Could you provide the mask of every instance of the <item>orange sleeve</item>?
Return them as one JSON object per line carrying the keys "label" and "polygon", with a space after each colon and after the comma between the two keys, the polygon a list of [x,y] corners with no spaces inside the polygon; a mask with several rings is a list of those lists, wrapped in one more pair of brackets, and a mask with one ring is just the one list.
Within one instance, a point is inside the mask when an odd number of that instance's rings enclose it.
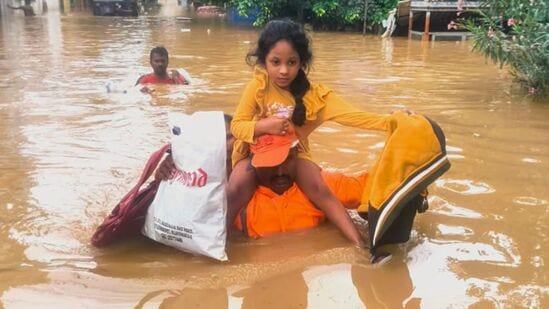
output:
{"label": "orange sleeve", "polygon": [[366,181],[368,177],[368,173],[364,173],[354,176],[348,176],[341,173],[332,173],[323,171],[322,176],[325,182],[337,199],[348,209],[356,209],[360,205]]}

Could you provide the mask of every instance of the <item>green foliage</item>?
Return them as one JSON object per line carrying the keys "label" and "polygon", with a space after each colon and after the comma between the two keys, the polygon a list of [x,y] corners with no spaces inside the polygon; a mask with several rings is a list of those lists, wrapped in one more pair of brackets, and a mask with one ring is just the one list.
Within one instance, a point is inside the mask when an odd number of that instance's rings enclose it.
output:
{"label": "green foliage", "polygon": [[549,93],[549,2],[545,0],[485,0],[479,14],[479,18],[464,22],[465,27],[474,34],[474,49],[480,52],[500,66],[509,65],[510,70],[516,81],[532,94],[537,97],[546,97]]}
{"label": "green foliage", "polygon": [[364,7],[365,1],[368,1],[368,12],[366,20],[369,25],[378,24],[387,17],[387,13],[396,6],[398,0],[227,0],[222,2],[235,7],[241,16],[246,16],[252,7],[260,9],[254,26],[262,26],[271,19],[285,17],[295,18],[301,21],[311,23],[317,27],[331,29],[341,29],[347,26],[353,26],[362,25],[364,18]]}
{"label": "green foliage", "polygon": [[[238,10],[239,15],[243,16],[247,16],[248,12],[254,8],[258,8],[259,12],[257,15],[257,19],[254,23],[254,26],[262,26],[269,21],[269,20],[279,16],[279,14],[285,6],[288,6],[291,1],[287,0],[272,1],[262,0],[228,0],[227,3],[229,6],[233,6]],[[297,2],[302,2],[300,1],[294,1]]]}
{"label": "green foliage", "polygon": [[340,26],[351,25],[362,20],[362,17],[364,13],[364,1],[358,0],[346,0],[342,1],[332,0],[322,0],[318,1],[312,1],[312,7],[313,23],[326,25],[334,27]]}
{"label": "green foliage", "polygon": [[388,12],[393,9],[397,7],[398,0],[369,0],[369,6],[367,20],[365,21],[371,25],[380,24],[383,20],[387,19]]}

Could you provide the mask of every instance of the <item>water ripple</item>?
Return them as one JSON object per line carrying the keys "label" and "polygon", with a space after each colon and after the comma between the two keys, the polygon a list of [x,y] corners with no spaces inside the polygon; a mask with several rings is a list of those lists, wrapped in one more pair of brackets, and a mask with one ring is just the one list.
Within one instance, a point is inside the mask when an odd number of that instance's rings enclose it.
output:
{"label": "water ripple", "polygon": [[449,216],[454,217],[458,217],[474,219],[479,219],[484,218],[482,214],[473,210],[457,206],[446,200],[440,197],[436,196],[430,196],[429,199],[430,211]]}
{"label": "water ripple", "polygon": [[438,187],[443,188],[447,190],[465,195],[472,195],[487,194],[494,193],[496,190],[489,185],[485,183],[466,179],[439,179],[434,182]]}
{"label": "water ripple", "polygon": [[518,204],[530,206],[540,206],[547,205],[548,203],[548,201],[543,199],[539,199],[534,197],[528,196],[521,196],[513,199],[513,202]]}

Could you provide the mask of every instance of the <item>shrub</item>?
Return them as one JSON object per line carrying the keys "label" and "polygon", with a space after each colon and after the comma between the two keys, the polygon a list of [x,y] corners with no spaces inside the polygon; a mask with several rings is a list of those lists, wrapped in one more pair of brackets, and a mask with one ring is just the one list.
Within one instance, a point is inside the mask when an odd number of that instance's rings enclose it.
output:
{"label": "shrub", "polygon": [[517,82],[532,95],[539,98],[549,95],[549,5],[547,0],[485,0],[479,12],[478,18],[464,22],[464,26],[473,33],[474,41],[473,49],[480,52],[500,66],[508,65],[511,73]]}

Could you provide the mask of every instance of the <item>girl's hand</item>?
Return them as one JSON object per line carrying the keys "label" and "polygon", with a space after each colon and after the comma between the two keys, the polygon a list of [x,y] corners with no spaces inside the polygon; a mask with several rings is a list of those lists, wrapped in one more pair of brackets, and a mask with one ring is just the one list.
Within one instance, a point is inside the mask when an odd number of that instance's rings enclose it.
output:
{"label": "girl's hand", "polygon": [[269,118],[264,118],[258,121],[255,126],[254,135],[256,137],[266,134],[279,135],[284,135],[287,133],[290,123],[289,119],[285,117],[267,117]]}
{"label": "girl's hand", "polygon": [[398,111],[405,113],[408,115],[414,115],[415,113],[416,112],[406,109],[401,109],[403,110],[399,110],[395,111],[396,110],[391,111],[391,115],[392,114]]}

